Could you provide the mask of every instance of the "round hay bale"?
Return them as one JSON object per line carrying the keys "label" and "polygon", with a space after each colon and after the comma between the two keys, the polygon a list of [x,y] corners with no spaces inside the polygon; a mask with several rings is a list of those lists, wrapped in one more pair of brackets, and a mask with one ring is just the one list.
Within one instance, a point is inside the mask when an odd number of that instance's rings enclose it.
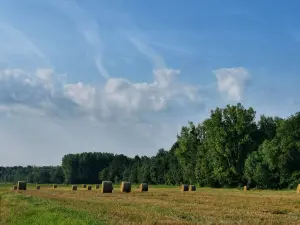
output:
{"label": "round hay bale", "polygon": [[40,190],[40,185],[36,185],[36,190]]}
{"label": "round hay bale", "polygon": [[140,191],[143,192],[147,192],[148,190],[148,184],[146,183],[141,183],[140,186]]}
{"label": "round hay bale", "polygon": [[300,194],[300,184],[298,184],[297,189],[297,194]]}
{"label": "round hay bale", "polygon": [[121,184],[120,188],[121,192],[126,192],[127,193],[131,192],[131,183],[129,182],[123,181]]}
{"label": "round hay bale", "polygon": [[14,185],[13,188],[13,190],[17,190],[17,185]]}
{"label": "round hay bale", "polygon": [[112,193],[113,189],[113,186],[111,181],[103,181],[102,184],[102,193]]}
{"label": "round hay bale", "polygon": [[56,189],[57,188],[57,184],[53,184],[53,189]]}
{"label": "round hay bale", "polygon": [[250,189],[250,187],[246,186],[244,186],[244,191],[249,191]]}
{"label": "round hay bale", "polygon": [[194,185],[190,185],[189,187],[189,191],[196,191],[196,186]]}
{"label": "round hay bale", "polygon": [[72,185],[72,190],[75,191],[77,190],[77,185]]}
{"label": "round hay bale", "polygon": [[95,189],[99,189],[100,187],[99,183],[98,185],[97,183],[95,186]]}
{"label": "round hay bale", "polygon": [[24,181],[18,181],[17,188],[17,190],[26,190],[27,188],[27,183]]}
{"label": "round hay bale", "polygon": [[88,185],[84,184],[83,183],[82,188],[86,188],[87,186]]}
{"label": "round hay bale", "polygon": [[87,190],[92,190],[92,186],[90,185],[88,185],[87,188]]}
{"label": "round hay bale", "polygon": [[187,184],[183,184],[181,187],[181,191],[188,191],[189,190],[189,186]]}

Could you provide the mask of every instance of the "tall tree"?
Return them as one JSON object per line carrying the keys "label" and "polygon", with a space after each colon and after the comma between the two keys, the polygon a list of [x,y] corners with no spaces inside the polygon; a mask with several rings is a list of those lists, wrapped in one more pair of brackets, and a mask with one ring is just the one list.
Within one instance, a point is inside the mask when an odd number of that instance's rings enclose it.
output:
{"label": "tall tree", "polygon": [[[271,170],[278,171],[280,175],[280,185],[285,188],[291,182],[295,183],[299,181],[297,175],[300,170],[300,113],[296,113],[296,114],[281,122],[277,130],[276,135],[271,141],[267,141],[264,143],[262,151],[266,162]],[[295,180],[296,177],[297,181],[291,180],[291,174]]]}
{"label": "tall tree", "polygon": [[198,147],[200,144],[199,135],[199,131],[196,127],[193,122],[189,121],[188,126],[186,126],[182,127],[181,132],[177,137],[178,148],[177,148],[175,153],[178,158],[179,161],[182,169],[183,175],[183,181],[186,182],[191,183],[195,183],[196,181],[195,169],[196,165],[196,160]]}
{"label": "tall tree", "polygon": [[255,121],[255,112],[252,108],[246,109],[240,104],[234,106],[228,105],[223,109],[218,108],[211,112],[211,118],[205,121],[206,141],[207,146],[212,155],[213,175],[221,185],[238,185],[244,182],[243,179],[244,165],[248,154],[255,150],[256,143],[254,138],[257,128]]}
{"label": "tall tree", "polygon": [[59,166],[55,168],[51,173],[50,178],[50,182],[53,183],[63,183],[65,180],[64,173],[61,167]]}

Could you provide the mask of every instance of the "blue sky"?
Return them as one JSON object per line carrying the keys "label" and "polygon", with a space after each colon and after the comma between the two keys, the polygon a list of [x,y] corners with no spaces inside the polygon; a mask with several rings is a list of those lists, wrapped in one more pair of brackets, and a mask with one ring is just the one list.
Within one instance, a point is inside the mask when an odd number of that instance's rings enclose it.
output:
{"label": "blue sky", "polygon": [[67,153],[90,151],[105,151],[130,155],[153,155],[161,147],[168,149],[176,139],[176,135],[182,125],[186,124],[188,120],[199,122],[208,116],[210,109],[219,106],[241,102],[246,106],[252,106],[259,114],[276,115],[286,117],[300,109],[299,88],[300,20],[298,13],[300,6],[299,1],[278,1],[238,1],[196,0],[182,1],[98,0],[80,1],[72,0],[28,0],[24,1],[10,0],[2,0],[0,10],[0,136],[2,145],[0,165],[59,164],[63,155]]}

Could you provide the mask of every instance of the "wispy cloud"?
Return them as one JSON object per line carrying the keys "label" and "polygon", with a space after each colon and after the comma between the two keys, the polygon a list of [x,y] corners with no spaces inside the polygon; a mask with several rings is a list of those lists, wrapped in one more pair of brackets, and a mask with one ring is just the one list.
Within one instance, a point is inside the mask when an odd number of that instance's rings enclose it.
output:
{"label": "wispy cloud", "polygon": [[97,21],[92,18],[81,8],[78,5],[75,1],[69,0],[71,1],[52,1],[51,3],[64,12],[71,19],[75,22],[80,32],[83,36],[88,44],[91,46],[90,51],[92,56],[91,56],[99,72],[105,79],[109,79],[110,75],[108,71],[105,66],[103,59],[104,47],[103,43],[100,37],[100,29],[98,25]]}
{"label": "wispy cloud", "polygon": [[30,58],[33,60],[31,61],[37,60],[37,59],[43,62],[45,65],[50,66],[49,60],[48,60],[46,56],[40,48],[23,32],[19,29],[8,23],[2,22],[0,22],[0,61],[5,62],[10,62],[10,57],[19,56]]}
{"label": "wispy cloud", "polygon": [[128,37],[128,38],[131,43],[136,47],[138,51],[149,58],[152,62],[155,68],[155,69],[159,69],[166,68],[167,67],[165,62],[163,58],[154,50],[135,37],[131,36]]}

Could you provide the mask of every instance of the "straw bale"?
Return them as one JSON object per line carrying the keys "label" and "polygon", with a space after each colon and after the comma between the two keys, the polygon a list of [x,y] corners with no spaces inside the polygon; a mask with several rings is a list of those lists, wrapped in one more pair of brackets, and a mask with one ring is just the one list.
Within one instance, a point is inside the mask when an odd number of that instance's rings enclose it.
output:
{"label": "straw bale", "polygon": [[194,185],[190,185],[189,187],[189,191],[196,191],[196,186]]}
{"label": "straw bale", "polygon": [[17,188],[17,190],[26,190],[27,186],[27,183],[24,181],[18,181]]}
{"label": "straw bale", "polygon": [[102,193],[112,193],[113,189],[113,186],[111,181],[103,181],[102,184]]}
{"label": "straw bale", "polygon": [[187,184],[183,184],[181,187],[181,191],[188,191],[189,190],[189,186]]}
{"label": "straw bale", "polygon": [[124,181],[121,183],[120,190],[122,192],[126,192],[127,193],[131,192],[131,183],[129,182]]}
{"label": "straw bale", "polygon": [[140,191],[143,192],[147,192],[148,190],[148,184],[146,183],[141,183],[140,186]]}

